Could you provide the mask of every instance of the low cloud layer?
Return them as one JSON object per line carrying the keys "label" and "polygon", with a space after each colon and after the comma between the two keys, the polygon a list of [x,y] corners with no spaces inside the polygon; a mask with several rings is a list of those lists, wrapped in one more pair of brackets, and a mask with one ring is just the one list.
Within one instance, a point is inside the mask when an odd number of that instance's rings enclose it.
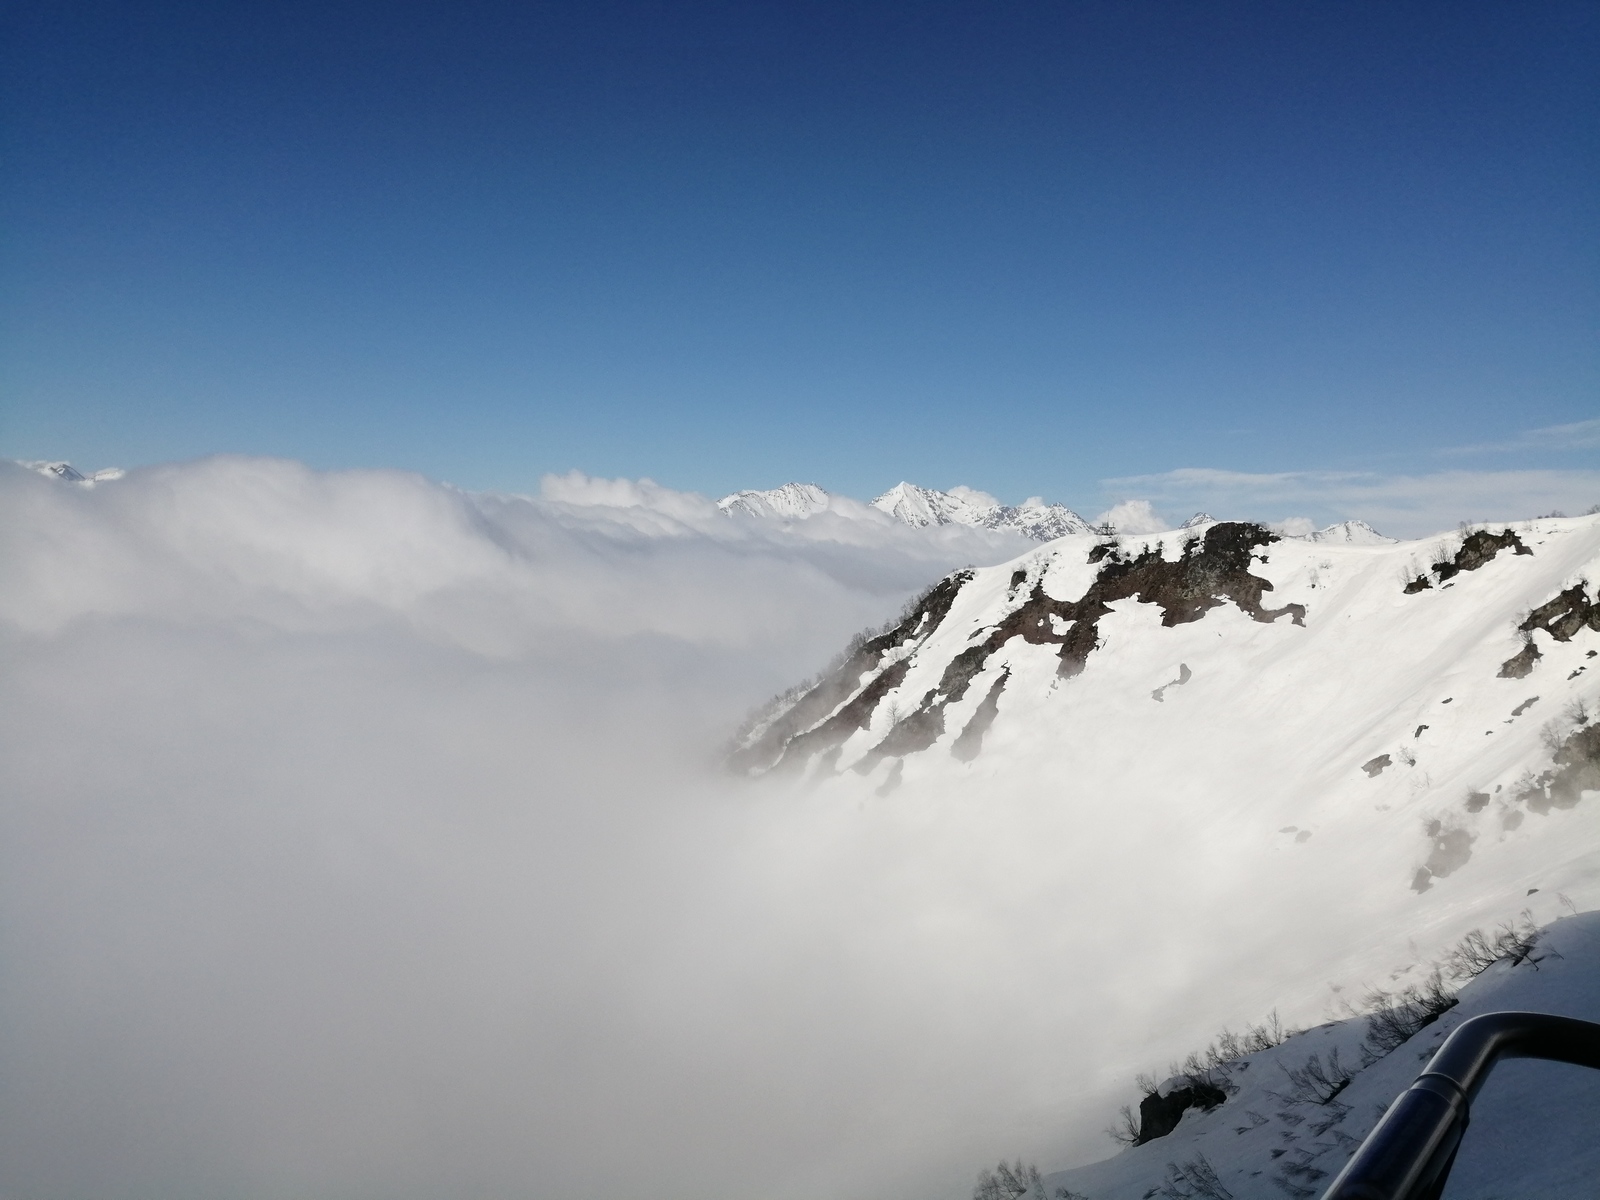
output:
{"label": "low cloud layer", "polygon": [[0,907],[5,947],[0,1006],[0,1192],[11,1196],[930,1196],[955,1190],[1038,1094],[1010,1095],[1020,1065],[989,966],[1002,916],[985,901],[929,903],[964,865],[959,832],[923,832],[837,805],[810,808],[738,785],[717,770],[717,747],[750,704],[822,666],[854,630],[894,614],[908,595],[957,565],[1008,559],[1028,542],[958,527],[926,531],[824,513],[791,527],[725,518],[709,500],[630,481],[553,478],[540,498],[472,496],[399,472],[318,473],[286,461],[219,459],[149,470],[92,488],[0,467],[0,759]]}

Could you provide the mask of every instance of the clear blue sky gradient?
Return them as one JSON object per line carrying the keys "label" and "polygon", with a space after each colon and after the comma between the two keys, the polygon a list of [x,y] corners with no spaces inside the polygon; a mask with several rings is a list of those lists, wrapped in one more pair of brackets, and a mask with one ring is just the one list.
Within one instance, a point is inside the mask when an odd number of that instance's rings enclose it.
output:
{"label": "clear blue sky gradient", "polygon": [[[799,478],[862,497],[904,478],[1080,502],[1100,478],[1198,466],[1237,470],[1430,468],[1441,449],[1600,416],[1600,3],[449,3],[132,3],[16,5],[4,19],[0,454],[127,466],[222,451],[291,455],[321,466],[400,465],[467,486],[530,489],[546,470],[641,476],[712,494]],[[1544,446],[1537,464],[1593,466],[1595,450]]]}

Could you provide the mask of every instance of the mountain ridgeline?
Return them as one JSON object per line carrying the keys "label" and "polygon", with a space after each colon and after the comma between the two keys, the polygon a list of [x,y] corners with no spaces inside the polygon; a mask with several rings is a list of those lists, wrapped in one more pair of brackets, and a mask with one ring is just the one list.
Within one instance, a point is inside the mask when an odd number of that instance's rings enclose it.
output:
{"label": "mountain ridgeline", "polygon": [[[1077,676],[1100,643],[1099,624],[1117,601],[1132,599],[1160,607],[1162,624],[1168,627],[1201,619],[1211,609],[1230,602],[1255,620],[1270,623],[1284,616],[1302,624],[1306,608],[1296,603],[1268,609],[1261,602],[1274,585],[1249,570],[1256,551],[1280,539],[1258,523],[1225,522],[1190,531],[1179,540],[1176,558],[1167,558],[1163,541],[1125,547],[1116,539],[1098,541],[1088,550],[1086,563],[1096,568],[1093,579],[1077,598],[1060,598],[1047,591],[1044,578],[1053,558],[1040,556],[1012,571],[1002,612],[944,664],[937,681],[908,704],[890,704],[886,731],[855,764],[857,771],[868,770],[883,758],[928,750],[947,730],[947,713],[965,699],[974,680],[985,673],[1011,640],[1055,649],[1061,679]],[[835,759],[848,738],[873,728],[880,706],[905,683],[920,650],[938,635],[963,589],[975,579],[970,568],[947,576],[918,600],[896,626],[868,640],[787,709],[754,730],[731,758],[737,768],[758,773],[780,765],[797,767],[818,756]],[[976,757],[1010,673],[1002,664],[989,681],[976,708],[967,716],[950,748],[957,759]]]}
{"label": "mountain ridgeline", "polygon": [[1364,526],[1292,538],[1248,522],[1206,522],[1160,535],[1065,535],[1000,566],[962,569],[937,582],[887,628],[856,640],[832,669],[770,705],[736,737],[729,764],[742,775],[798,775],[816,783],[860,777],[881,797],[899,788],[955,786],[979,769],[996,796],[1011,788],[1078,806],[1111,794],[1178,795],[1259,828],[1264,843],[1299,846],[1337,831],[1348,852],[1385,838],[1388,876],[1420,894],[1475,863],[1490,844],[1512,858],[1548,852],[1565,860],[1600,848],[1600,836],[1551,823],[1600,791],[1600,601],[1590,580],[1600,578],[1600,517],[1547,518],[1404,543],[1383,539]]}

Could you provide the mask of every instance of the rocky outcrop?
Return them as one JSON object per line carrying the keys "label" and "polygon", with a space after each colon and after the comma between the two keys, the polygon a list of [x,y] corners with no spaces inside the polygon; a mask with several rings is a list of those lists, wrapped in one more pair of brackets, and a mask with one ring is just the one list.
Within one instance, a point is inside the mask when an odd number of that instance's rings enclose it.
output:
{"label": "rocky outcrop", "polygon": [[[1279,539],[1269,529],[1252,523],[1221,523],[1186,536],[1177,559],[1166,559],[1161,543],[1144,542],[1136,554],[1127,554],[1118,541],[1101,542],[1089,552],[1088,561],[1100,566],[1088,588],[1077,599],[1058,599],[1045,590],[1045,570],[1017,569],[1012,575],[1002,616],[946,662],[938,682],[895,715],[891,728],[857,765],[866,771],[885,757],[901,757],[931,748],[946,732],[946,711],[964,699],[970,685],[1012,639],[1056,649],[1059,678],[1076,677],[1100,643],[1099,623],[1117,601],[1132,599],[1160,607],[1163,627],[1195,622],[1216,607],[1231,603],[1257,621],[1269,623],[1287,615],[1295,624],[1304,624],[1305,607],[1296,603],[1268,609],[1262,600],[1273,584],[1250,571],[1259,549]],[[853,733],[871,727],[880,705],[904,682],[915,655],[940,626],[972,572],[959,572],[937,585],[892,629],[862,641],[841,664],[736,750],[730,760],[737,770],[759,773],[779,764],[799,765],[841,746]],[[1010,670],[1002,669],[951,747],[957,758],[975,756],[994,717]]]}
{"label": "rocky outcrop", "polygon": [[763,725],[758,725],[729,756],[729,765],[738,772],[757,773],[774,767],[790,746],[804,739],[808,751],[824,750],[842,743],[854,730],[864,727],[878,701],[904,678],[911,644],[923,642],[940,625],[963,585],[973,577],[969,569],[948,576],[928,592],[892,628],[862,640],[847,652],[843,662],[828,672],[792,704]]}
{"label": "rocky outcrop", "polygon": [[1228,1096],[1220,1088],[1198,1079],[1189,1086],[1171,1090],[1164,1095],[1158,1092],[1149,1093],[1141,1100],[1139,1108],[1139,1129],[1133,1145],[1141,1145],[1169,1134],[1176,1128],[1184,1113],[1192,1108],[1208,1111],[1224,1103]]}
{"label": "rocky outcrop", "polygon": [[[1430,569],[1441,584],[1466,571],[1475,571],[1494,559],[1502,550],[1511,549],[1515,555],[1531,555],[1532,551],[1520,539],[1513,530],[1504,529],[1498,533],[1492,533],[1487,530],[1476,530],[1466,535],[1453,556],[1434,563]],[[1408,595],[1432,588],[1433,582],[1425,574],[1418,576],[1404,586],[1403,591]]]}
{"label": "rocky outcrop", "polygon": [[1580,583],[1568,588],[1546,603],[1532,610],[1518,628],[1523,633],[1530,634],[1537,629],[1542,629],[1558,642],[1566,642],[1584,628],[1600,632],[1600,600],[1588,598],[1584,585]]}
{"label": "rocky outcrop", "polygon": [[1542,654],[1534,640],[1534,632],[1541,629],[1558,642],[1567,642],[1584,628],[1600,632],[1600,599],[1592,599],[1587,595],[1586,586],[1581,582],[1562,591],[1549,601],[1531,611],[1517,627],[1524,637],[1523,647],[1518,653],[1503,663],[1498,673],[1500,678],[1523,678],[1531,673]]}
{"label": "rocky outcrop", "polygon": [[1534,812],[1547,815],[1552,809],[1570,809],[1578,805],[1584,791],[1600,791],[1600,725],[1588,725],[1579,728],[1567,737],[1554,756],[1554,768],[1539,781],[1543,786],[1537,793],[1527,797],[1528,808]]}
{"label": "rocky outcrop", "polygon": [[1496,675],[1501,678],[1520,679],[1529,675],[1542,655],[1530,636],[1524,642],[1522,649],[1502,664]]}

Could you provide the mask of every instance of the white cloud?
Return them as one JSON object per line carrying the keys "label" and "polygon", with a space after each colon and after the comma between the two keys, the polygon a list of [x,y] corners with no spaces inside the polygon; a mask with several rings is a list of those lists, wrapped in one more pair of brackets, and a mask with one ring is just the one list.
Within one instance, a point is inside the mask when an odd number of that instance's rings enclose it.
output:
{"label": "white cloud", "polygon": [[1328,471],[1249,473],[1203,468],[1185,468],[1164,473],[1105,480],[1100,486],[1109,493],[1141,491],[1168,508],[1201,508],[1223,518],[1281,521],[1290,514],[1305,516],[1321,526],[1349,519],[1362,519],[1390,536],[1419,537],[1452,528],[1463,520],[1517,520],[1557,510],[1577,514],[1600,501],[1600,470],[1445,471],[1421,475]]}
{"label": "white cloud", "polygon": [[1027,543],[959,526],[927,530],[827,513],[797,524],[728,521],[700,498],[641,482],[558,477],[539,498],[470,495],[399,471],[316,472],[293,462],[224,458],[141,471],[91,490],[0,463],[0,890],[8,982],[0,997],[8,1067],[0,1078],[0,1192],[23,1194],[522,1196],[613,1194],[845,1198],[961,1185],[1026,1101],[1015,1079],[1043,1066],[1012,1052],[1034,1009],[983,987],[996,946],[1031,940],[1005,904],[980,897],[930,926],[931,902],[971,850],[972,838],[735,787],[716,767],[716,747],[749,705],[819,668],[855,630],[893,614],[907,595],[959,564],[1005,560]]}
{"label": "white cloud", "polygon": [[1148,500],[1134,499],[1118,503],[1095,518],[1095,525],[1109,522],[1121,533],[1137,535],[1141,534],[1163,532],[1172,528],[1172,524],[1159,514]]}
{"label": "white cloud", "polygon": [[1527,430],[1506,441],[1450,448],[1446,453],[1454,454],[1536,452],[1556,452],[1600,448],[1600,417],[1576,422]]}

